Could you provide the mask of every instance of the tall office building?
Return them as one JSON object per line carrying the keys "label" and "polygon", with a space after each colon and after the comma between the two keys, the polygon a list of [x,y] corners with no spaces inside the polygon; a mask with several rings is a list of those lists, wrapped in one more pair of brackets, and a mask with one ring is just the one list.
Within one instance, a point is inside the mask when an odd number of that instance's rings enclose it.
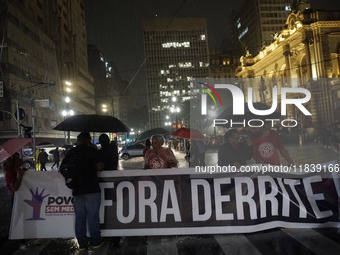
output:
{"label": "tall office building", "polygon": [[[36,137],[55,137],[62,134],[52,130],[55,126],[64,119],[63,112],[66,116],[72,109],[75,114],[82,113],[94,113],[94,91],[92,77],[88,74],[87,53],[87,43],[85,25],[84,7],[82,1],[66,1],[38,0],[34,1],[22,0],[0,0],[0,82],[3,86],[4,93],[0,100],[0,136],[8,137],[17,135],[20,130],[13,115],[18,111],[22,113],[20,123],[26,126],[35,127]],[[69,102],[64,101],[67,96],[71,98]]]}
{"label": "tall office building", "polygon": [[[275,33],[279,33],[286,24],[287,18],[291,12],[292,1],[288,0],[244,0],[237,12],[233,14],[234,19],[233,24],[234,34],[236,34],[238,39],[241,43],[243,48],[249,51],[250,54],[255,55],[259,52],[264,45],[269,45],[273,40],[275,36]],[[310,0],[305,0],[300,6],[300,10],[310,8]]]}
{"label": "tall office building", "polygon": [[206,22],[205,18],[156,18],[152,19],[146,19],[143,21],[145,54],[147,59],[146,64],[146,73],[150,128],[178,125],[183,124],[183,120],[179,118],[180,112],[185,101],[190,100],[190,83],[193,78],[206,77],[209,75],[209,56],[207,32]]}

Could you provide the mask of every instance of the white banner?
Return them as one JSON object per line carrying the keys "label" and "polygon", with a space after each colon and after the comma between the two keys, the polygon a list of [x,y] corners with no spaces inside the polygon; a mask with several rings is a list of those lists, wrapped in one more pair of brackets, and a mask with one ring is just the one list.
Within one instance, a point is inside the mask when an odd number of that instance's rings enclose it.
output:
{"label": "white banner", "polygon": [[9,239],[42,238],[53,238],[57,237],[64,238],[75,237],[74,226],[74,214],[71,190],[66,187],[64,179],[58,172],[41,172],[29,171],[25,173],[19,190],[15,194]]}
{"label": "white banner", "polygon": [[[320,164],[319,171],[307,171],[306,166],[302,169],[294,168],[288,173],[282,173],[283,169],[277,172],[274,167],[257,165],[247,166],[246,172],[229,173],[215,169],[162,169],[154,170],[106,171],[99,174],[99,181],[101,189],[101,197],[100,220],[102,236],[170,235],[191,234],[246,233],[278,227],[301,228],[339,227],[339,206],[340,188],[338,174],[340,165],[332,163],[324,167]],[[9,239],[42,238],[67,238],[74,237],[74,215],[71,191],[65,186],[63,177],[58,172],[38,172],[30,171],[25,173],[20,189],[16,191]],[[253,170],[257,172],[247,172]]]}

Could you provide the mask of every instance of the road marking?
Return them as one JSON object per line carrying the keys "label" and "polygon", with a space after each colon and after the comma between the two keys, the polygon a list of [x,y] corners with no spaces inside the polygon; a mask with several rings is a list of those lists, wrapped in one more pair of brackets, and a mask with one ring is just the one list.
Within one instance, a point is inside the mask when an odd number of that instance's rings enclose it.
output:
{"label": "road marking", "polygon": [[255,255],[260,255],[262,254],[244,235],[240,234],[234,234],[232,235],[216,235],[214,236],[216,240],[225,254],[229,254],[248,255],[250,254]]}
{"label": "road marking", "polygon": [[284,232],[299,242],[312,251],[316,254],[324,255],[325,254],[330,255],[335,254],[333,255],[338,255],[340,250],[340,245],[332,240],[315,231],[312,229],[282,229],[283,233]]}

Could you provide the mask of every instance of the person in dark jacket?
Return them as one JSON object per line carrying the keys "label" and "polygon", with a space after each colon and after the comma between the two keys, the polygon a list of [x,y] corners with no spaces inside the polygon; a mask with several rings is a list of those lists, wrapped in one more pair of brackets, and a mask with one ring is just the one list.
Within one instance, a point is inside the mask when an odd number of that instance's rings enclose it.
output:
{"label": "person in dark jacket", "polygon": [[104,165],[101,161],[98,151],[91,143],[91,138],[89,132],[82,132],[77,137],[77,146],[68,151],[64,160],[66,160],[74,155],[77,155],[75,159],[71,158],[76,161],[81,174],[81,181],[78,181],[76,187],[74,187],[72,191],[75,214],[75,233],[79,245],[79,249],[87,249],[89,245],[89,241],[87,235],[87,227],[91,238],[91,246],[94,248],[99,247],[103,242],[101,237],[99,213],[101,201],[101,191],[97,176],[97,171],[103,171]]}
{"label": "person in dark jacket", "polygon": [[51,168],[52,169],[53,169],[55,165],[57,168],[58,170],[59,168],[60,156],[59,151],[59,147],[55,147],[57,148],[49,153],[53,153],[52,154],[54,158],[54,163]]}
{"label": "person in dark jacket", "polygon": [[150,149],[151,145],[151,143],[150,139],[147,139],[145,143],[145,148],[143,150],[143,158],[145,158],[145,156],[146,152]]}
{"label": "person in dark jacket", "polygon": [[238,169],[242,165],[246,165],[246,160],[252,157],[252,145],[250,140],[245,137],[242,140],[239,132],[235,129],[231,129],[224,135],[225,143],[220,146],[218,153],[218,166],[236,166]]}
{"label": "person in dark jacket", "polygon": [[41,171],[47,171],[46,166],[46,164],[48,160],[48,155],[43,148],[42,150],[41,148],[41,152],[39,154],[38,159],[38,163],[42,164],[41,165]]}
{"label": "person in dark jacket", "polygon": [[101,150],[100,148],[99,153],[101,159],[105,166],[104,165],[104,170],[117,170],[118,168],[118,149],[116,144],[113,140],[110,144],[110,140],[107,134],[101,134],[99,137],[99,142],[101,146]]}

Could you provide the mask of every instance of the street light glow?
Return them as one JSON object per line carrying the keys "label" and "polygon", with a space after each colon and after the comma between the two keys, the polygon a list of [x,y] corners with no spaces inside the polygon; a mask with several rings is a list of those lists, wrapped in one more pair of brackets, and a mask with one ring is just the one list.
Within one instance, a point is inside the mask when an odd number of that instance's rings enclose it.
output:
{"label": "street light glow", "polygon": [[67,116],[67,111],[65,110],[62,111],[62,116]]}
{"label": "street light glow", "polygon": [[69,88],[66,88],[67,93],[68,92],[69,92],[73,91]]}
{"label": "street light glow", "polygon": [[70,110],[69,113],[70,116],[73,116],[74,115],[74,111],[72,110]]}
{"label": "street light glow", "polygon": [[73,84],[71,82],[67,81],[65,81],[65,83],[67,86],[71,86]]}
{"label": "street light glow", "polygon": [[65,102],[68,103],[70,102],[70,97],[67,96],[65,99]]}

